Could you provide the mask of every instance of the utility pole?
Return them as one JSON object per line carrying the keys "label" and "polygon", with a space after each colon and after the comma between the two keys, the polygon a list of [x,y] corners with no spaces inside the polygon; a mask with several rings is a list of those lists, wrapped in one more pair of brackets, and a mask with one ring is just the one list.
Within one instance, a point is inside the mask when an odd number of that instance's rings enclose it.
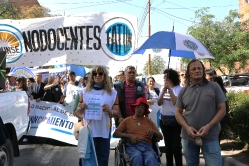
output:
{"label": "utility pole", "polygon": [[[148,36],[149,38],[151,34],[149,33],[151,33],[150,18],[150,0],[148,0]],[[149,53],[148,58],[148,75],[151,75],[151,57]]]}

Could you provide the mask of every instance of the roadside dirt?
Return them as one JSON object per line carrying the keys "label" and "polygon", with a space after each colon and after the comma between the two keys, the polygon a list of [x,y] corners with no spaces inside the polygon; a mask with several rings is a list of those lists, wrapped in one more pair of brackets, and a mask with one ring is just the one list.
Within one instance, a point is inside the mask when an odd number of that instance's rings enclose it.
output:
{"label": "roadside dirt", "polygon": [[221,151],[225,154],[229,156],[234,158],[235,160],[239,161],[244,164],[249,166],[249,150],[244,148],[243,144],[238,143],[234,140],[226,139],[222,140],[221,141]]}

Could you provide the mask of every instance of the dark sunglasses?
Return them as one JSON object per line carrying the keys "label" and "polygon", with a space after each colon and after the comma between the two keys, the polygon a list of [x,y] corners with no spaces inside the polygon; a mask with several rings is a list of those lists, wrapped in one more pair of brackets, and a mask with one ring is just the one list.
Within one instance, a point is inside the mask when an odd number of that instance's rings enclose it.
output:
{"label": "dark sunglasses", "polygon": [[105,73],[101,72],[96,73],[98,72],[93,72],[92,75],[95,76],[99,75],[100,76],[105,75],[103,74]]}
{"label": "dark sunglasses", "polygon": [[88,80],[88,77],[84,77],[84,80]]}

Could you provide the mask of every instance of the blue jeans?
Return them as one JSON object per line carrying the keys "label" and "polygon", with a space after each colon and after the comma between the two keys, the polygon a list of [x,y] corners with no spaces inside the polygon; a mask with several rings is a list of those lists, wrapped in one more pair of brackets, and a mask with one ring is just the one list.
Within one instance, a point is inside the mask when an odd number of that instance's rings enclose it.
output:
{"label": "blue jeans", "polygon": [[159,166],[158,160],[157,159],[157,155],[155,151],[153,150],[152,145],[146,142],[146,141],[142,141],[136,144],[126,143],[126,152],[129,156],[129,158],[131,162],[131,166]]}
{"label": "blue jeans", "polygon": [[110,151],[110,138],[94,137],[93,140],[95,145],[95,149],[98,162],[98,165],[101,166],[108,166],[109,155]]}
{"label": "blue jeans", "polygon": [[204,155],[205,165],[208,166],[222,166],[222,159],[220,151],[219,141],[217,140],[218,141],[203,142],[203,145],[200,147],[195,144],[195,142],[182,138],[182,145],[185,159],[186,159],[187,166],[199,166],[199,158],[200,148],[202,149],[203,157]]}

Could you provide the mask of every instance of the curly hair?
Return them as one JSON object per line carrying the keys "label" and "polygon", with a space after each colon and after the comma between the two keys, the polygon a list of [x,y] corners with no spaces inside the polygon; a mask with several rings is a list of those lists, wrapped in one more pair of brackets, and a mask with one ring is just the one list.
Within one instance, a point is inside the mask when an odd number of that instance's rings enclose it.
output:
{"label": "curly hair", "polygon": [[26,81],[26,78],[24,77],[19,77],[15,80],[18,82],[17,88],[23,91],[27,91],[28,89]]}
{"label": "curly hair", "polygon": [[170,79],[175,86],[178,85],[180,85],[180,79],[179,74],[176,70],[170,69],[165,69],[163,73],[163,74],[167,74],[167,78]]}
{"label": "curly hair", "polygon": [[110,95],[112,95],[112,89],[109,75],[107,74],[109,74],[107,69],[103,66],[94,66],[91,73],[90,72],[90,76],[88,84],[86,86],[86,92],[88,92],[92,90],[94,86],[95,82],[93,76],[93,72],[103,72],[104,74],[103,87],[104,85],[103,90],[104,90]]}
{"label": "curly hair", "polygon": [[190,73],[190,65],[195,62],[200,62],[201,66],[202,66],[203,74],[203,82],[207,83],[208,81],[206,78],[205,69],[204,65],[200,60],[194,59],[190,61],[187,66],[187,70],[185,76],[186,82],[186,86],[189,86],[191,82]]}

